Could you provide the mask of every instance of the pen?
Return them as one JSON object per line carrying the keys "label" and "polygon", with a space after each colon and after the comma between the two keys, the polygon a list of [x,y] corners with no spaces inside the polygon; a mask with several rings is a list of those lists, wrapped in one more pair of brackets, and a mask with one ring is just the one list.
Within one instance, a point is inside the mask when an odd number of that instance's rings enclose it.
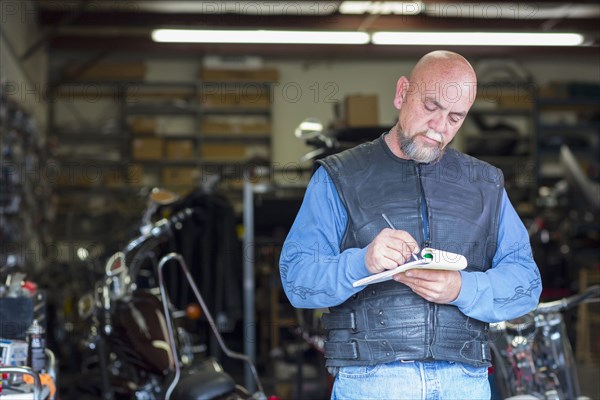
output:
{"label": "pen", "polygon": [[[395,226],[393,224],[390,219],[389,219],[385,213],[382,213],[381,215],[386,222],[390,228],[396,230]],[[411,253],[412,257],[414,261],[420,261],[418,257],[417,257],[415,253]]]}

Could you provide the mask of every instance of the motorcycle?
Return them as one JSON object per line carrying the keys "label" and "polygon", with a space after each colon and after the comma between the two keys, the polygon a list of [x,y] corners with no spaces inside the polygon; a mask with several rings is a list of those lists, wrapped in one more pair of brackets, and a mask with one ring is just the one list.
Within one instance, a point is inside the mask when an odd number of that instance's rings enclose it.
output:
{"label": "motorcycle", "polygon": [[[154,191],[155,197],[144,214],[140,235],[129,242],[124,249],[113,254],[106,263],[103,278],[97,283],[93,292],[82,297],[78,303],[78,311],[81,318],[89,322],[88,337],[85,346],[89,352],[82,366],[82,377],[79,387],[80,397],[101,398],[105,400],[122,399],[154,400],[159,399],[260,399],[266,398],[254,364],[247,356],[230,350],[222,339],[210,312],[190,274],[183,257],[175,252],[161,257],[160,245],[171,238],[174,232],[195,215],[194,209],[186,208],[167,218],[151,223],[150,215],[156,210],[155,203],[166,205],[178,198]],[[194,346],[193,335],[183,327],[186,313],[177,309],[169,298],[166,279],[163,272],[165,266],[172,263],[178,264],[193,291],[203,313],[224,354],[248,364],[255,380],[257,391],[252,393],[236,383],[215,359],[200,355],[205,346]],[[146,285],[139,284],[142,277]]]}
{"label": "motorcycle", "polygon": [[[502,398],[525,396],[530,399],[576,399],[581,396],[578,375],[563,313],[600,295],[600,285],[594,285],[579,293],[551,302],[540,303],[534,311],[518,319],[491,325],[492,349],[495,359],[496,385]],[[529,227],[529,234],[537,260],[546,287],[564,287],[575,278],[568,275],[584,262],[588,263],[598,258],[582,259],[580,254],[588,254],[589,249],[597,249],[597,224],[594,211],[600,210],[600,200],[592,194],[598,192],[598,184],[586,177],[567,146],[561,146],[559,159],[566,172],[566,179],[558,182],[551,188],[541,188],[539,202],[541,207],[540,214]],[[577,209],[570,209],[567,205],[578,204]]]}
{"label": "motorcycle", "polygon": [[299,160],[300,163],[313,162],[317,160],[353,147],[359,144],[373,140],[381,136],[385,129],[381,127],[365,127],[343,128],[336,129],[332,128],[326,128],[321,121],[312,117],[304,119],[294,130],[294,136],[299,139],[304,141],[306,145],[312,146],[314,149],[303,155]]}
{"label": "motorcycle", "polygon": [[540,303],[534,311],[522,317],[512,320],[490,325],[491,347],[494,360],[495,382],[499,395],[504,399],[525,399],[561,400],[581,398],[578,377],[572,348],[566,330],[566,325],[562,313],[592,298],[600,296],[600,284],[588,288],[582,292],[556,301]]}

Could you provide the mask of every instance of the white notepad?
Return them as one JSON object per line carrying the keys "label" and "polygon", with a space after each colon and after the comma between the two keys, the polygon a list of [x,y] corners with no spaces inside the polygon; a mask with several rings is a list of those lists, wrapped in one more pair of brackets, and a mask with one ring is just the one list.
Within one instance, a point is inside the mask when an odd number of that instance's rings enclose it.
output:
{"label": "white notepad", "polygon": [[426,269],[449,270],[461,270],[467,267],[467,261],[465,257],[461,255],[441,250],[429,248],[424,248],[421,252],[421,259],[403,264],[394,269],[389,270],[376,274],[367,277],[354,282],[353,287],[362,286],[375,283],[383,282],[392,279],[392,276],[410,269]]}

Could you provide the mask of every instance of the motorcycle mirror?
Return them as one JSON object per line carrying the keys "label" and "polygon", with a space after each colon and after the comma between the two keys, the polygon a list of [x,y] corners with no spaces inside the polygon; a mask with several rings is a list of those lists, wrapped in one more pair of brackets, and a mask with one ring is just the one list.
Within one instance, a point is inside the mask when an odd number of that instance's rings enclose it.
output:
{"label": "motorcycle mirror", "polygon": [[295,130],[294,134],[297,138],[306,140],[317,137],[323,133],[323,124],[317,118],[309,117],[302,121]]}
{"label": "motorcycle mirror", "polygon": [[175,193],[165,189],[157,188],[153,188],[149,195],[149,199],[153,202],[159,205],[168,205],[173,203],[179,199],[179,195]]}

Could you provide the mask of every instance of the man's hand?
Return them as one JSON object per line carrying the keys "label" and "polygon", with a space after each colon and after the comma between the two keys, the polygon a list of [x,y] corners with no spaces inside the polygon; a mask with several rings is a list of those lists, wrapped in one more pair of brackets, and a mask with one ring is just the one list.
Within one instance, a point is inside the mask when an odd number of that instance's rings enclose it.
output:
{"label": "man's hand", "polygon": [[459,271],[435,270],[417,269],[413,269],[408,271],[394,275],[393,279],[406,285],[412,289],[414,293],[429,301],[440,304],[446,304],[455,300],[459,295],[462,283],[462,279]]}
{"label": "man's hand", "polygon": [[406,231],[384,228],[368,246],[365,261],[368,271],[374,274],[395,268],[399,265],[403,264],[411,258],[411,254],[419,251],[418,245],[414,238]]}

